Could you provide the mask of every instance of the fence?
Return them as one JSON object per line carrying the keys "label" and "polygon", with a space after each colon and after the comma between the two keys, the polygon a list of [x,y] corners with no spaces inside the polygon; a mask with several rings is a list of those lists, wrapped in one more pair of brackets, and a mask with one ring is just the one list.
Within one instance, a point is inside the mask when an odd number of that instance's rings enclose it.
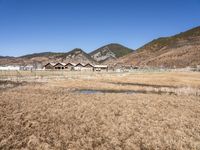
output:
{"label": "fence", "polygon": [[62,70],[54,71],[56,70],[51,71],[43,70],[41,71],[0,71],[0,80],[4,80],[19,81],[35,81],[43,79],[44,82],[46,78],[47,79],[74,79],[83,78],[88,79],[92,78],[101,77],[107,75],[111,76],[114,74],[110,72],[101,72],[83,71],[68,71]]}
{"label": "fence", "polygon": [[138,74],[143,73],[141,74],[148,73],[159,73],[176,71],[177,70],[157,69],[135,69],[137,70],[133,70],[118,72],[113,71],[105,72],[101,72],[83,71],[75,71],[57,70],[51,70],[25,71],[2,71],[1,69],[0,74],[0,80],[4,80],[21,81],[35,81],[43,79],[45,82],[45,79],[75,79],[82,78],[86,79],[104,77],[121,76],[121,75]]}

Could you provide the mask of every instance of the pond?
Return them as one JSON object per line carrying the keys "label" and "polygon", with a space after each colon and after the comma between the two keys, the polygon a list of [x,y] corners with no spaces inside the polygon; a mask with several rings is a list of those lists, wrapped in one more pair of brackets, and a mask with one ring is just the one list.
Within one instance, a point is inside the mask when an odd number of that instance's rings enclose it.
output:
{"label": "pond", "polygon": [[76,93],[85,94],[104,94],[108,93],[121,94],[165,94],[176,95],[175,93],[171,92],[156,91],[152,91],[138,90],[102,90],[98,89],[100,90],[88,89],[80,89],[82,90],[77,90],[73,91]]}

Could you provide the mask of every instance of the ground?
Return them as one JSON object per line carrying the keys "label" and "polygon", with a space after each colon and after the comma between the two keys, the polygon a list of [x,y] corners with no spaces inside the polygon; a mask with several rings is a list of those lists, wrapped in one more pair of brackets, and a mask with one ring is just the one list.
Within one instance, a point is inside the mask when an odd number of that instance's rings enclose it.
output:
{"label": "ground", "polygon": [[27,80],[19,83],[11,81],[1,81],[0,92],[0,149],[57,149],[110,149],[123,149],[127,150],[132,149],[193,149],[200,149],[200,73],[184,72],[167,72],[162,73],[149,73],[99,74],[87,75],[76,76],[74,79],[72,75],[62,78],[55,78],[47,79],[43,77],[36,81],[32,80]]}

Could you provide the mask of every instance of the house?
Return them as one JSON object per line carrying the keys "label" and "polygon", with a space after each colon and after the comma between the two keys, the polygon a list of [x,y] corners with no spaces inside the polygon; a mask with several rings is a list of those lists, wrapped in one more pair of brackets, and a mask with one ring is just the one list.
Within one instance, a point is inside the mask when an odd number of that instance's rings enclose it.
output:
{"label": "house", "polygon": [[70,63],[65,64],[65,63],[49,63],[45,65],[44,68],[46,70],[66,70],[73,71],[71,70],[80,71],[108,71],[108,66],[106,65],[94,65],[89,63],[85,64],[80,63],[76,64]]}
{"label": "house", "polygon": [[94,71],[94,65],[93,65],[89,63],[85,65],[83,69],[83,70],[88,71]]}
{"label": "house", "polygon": [[65,69],[66,64],[64,63],[56,63],[58,64],[54,65],[54,69],[58,70],[62,70]]}
{"label": "house", "polygon": [[53,67],[57,64],[53,63],[49,63],[44,66],[45,70],[51,70],[56,69]]}
{"label": "house", "polygon": [[73,63],[68,63],[65,65],[65,69],[70,71],[75,69],[73,68],[77,65]]}
{"label": "house", "polygon": [[28,65],[24,66],[20,66],[20,70],[25,70],[23,71],[27,70],[25,71],[32,70],[37,70],[35,69],[37,68],[32,65]]}
{"label": "house", "polygon": [[78,64],[74,66],[74,69],[75,71],[79,71],[83,70],[83,69],[85,65],[81,63],[78,63]]}
{"label": "house", "polygon": [[94,71],[108,71],[108,66],[106,65],[95,65],[94,67]]}

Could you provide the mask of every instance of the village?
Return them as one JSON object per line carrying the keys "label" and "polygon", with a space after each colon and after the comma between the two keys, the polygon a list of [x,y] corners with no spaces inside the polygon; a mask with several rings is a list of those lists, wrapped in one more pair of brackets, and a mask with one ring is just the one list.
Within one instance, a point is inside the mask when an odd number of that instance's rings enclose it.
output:
{"label": "village", "polygon": [[44,65],[39,64],[35,65],[10,65],[0,66],[0,70],[4,70],[17,71],[25,71],[42,70],[53,70],[51,71],[56,70],[75,71],[108,71],[108,66],[106,65],[96,65],[89,63],[85,64],[81,63],[74,64],[76,63],[63,63],[59,62],[57,63],[48,63]]}
{"label": "village", "polygon": [[49,62],[44,65],[40,64],[36,64],[18,65],[6,65],[0,66],[0,71],[66,71],[71,72],[75,71],[92,72],[136,72],[156,72],[165,71],[169,72],[176,71],[183,71],[200,72],[200,65],[195,66],[193,67],[177,68],[163,68],[162,66],[160,67],[139,66],[127,65],[104,65],[88,63],[84,64],[85,63],[74,63],[68,62],[70,63],[56,62],[58,63],[53,62]]}

